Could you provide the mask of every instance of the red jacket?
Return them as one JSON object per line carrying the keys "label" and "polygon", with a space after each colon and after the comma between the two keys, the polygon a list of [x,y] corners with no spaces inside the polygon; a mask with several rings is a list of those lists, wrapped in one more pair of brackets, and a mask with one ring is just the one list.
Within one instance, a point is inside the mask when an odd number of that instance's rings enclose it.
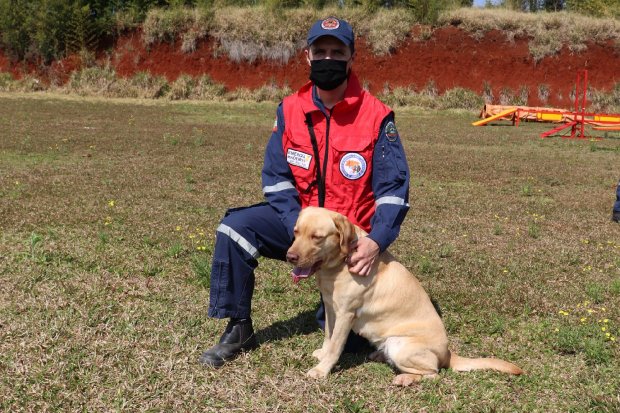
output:
{"label": "red jacket", "polygon": [[316,158],[306,120],[306,114],[310,114],[317,143],[321,172],[323,171],[325,159],[325,143],[328,138],[329,147],[325,177],[325,207],[343,214],[366,231],[370,231],[372,218],[375,210],[375,199],[372,189],[372,176],[373,154],[383,120],[392,112],[387,106],[361,88],[355,74],[350,74],[344,99],[324,114],[314,103],[312,82],[307,83],[298,92],[283,99],[284,130],[282,137],[282,147],[295,179],[295,187],[299,194],[302,208],[309,206],[318,206],[318,186],[316,182]]}

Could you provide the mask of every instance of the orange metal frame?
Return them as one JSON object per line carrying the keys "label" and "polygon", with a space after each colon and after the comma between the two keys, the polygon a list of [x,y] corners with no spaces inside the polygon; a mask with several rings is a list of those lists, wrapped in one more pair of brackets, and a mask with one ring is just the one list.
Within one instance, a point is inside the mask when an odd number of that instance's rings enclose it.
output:
{"label": "orange metal frame", "polygon": [[514,126],[518,126],[521,118],[527,118],[527,114],[536,114],[537,120],[543,121],[566,122],[554,128],[541,134],[541,138],[546,138],[556,134],[561,131],[570,128],[570,136],[567,135],[562,137],[570,138],[587,139],[585,131],[585,126],[590,125],[593,129],[598,130],[613,131],[620,130],[620,114],[603,114],[586,112],[587,100],[588,74],[588,70],[579,70],[577,74],[575,89],[574,111],[572,111],[550,108],[542,108],[520,107],[509,108],[495,115],[473,123],[476,126],[480,126],[485,125],[494,120],[498,119],[511,117]]}

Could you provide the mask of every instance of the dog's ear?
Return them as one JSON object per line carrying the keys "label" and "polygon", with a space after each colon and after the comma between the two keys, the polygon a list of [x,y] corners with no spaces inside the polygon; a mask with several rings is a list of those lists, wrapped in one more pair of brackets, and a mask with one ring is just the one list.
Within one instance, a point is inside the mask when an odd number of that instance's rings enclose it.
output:
{"label": "dog's ear", "polygon": [[356,238],[356,234],[354,226],[346,217],[340,214],[335,214],[333,218],[336,227],[340,237],[340,244],[341,252],[345,255],[349,255],[350,245]]}

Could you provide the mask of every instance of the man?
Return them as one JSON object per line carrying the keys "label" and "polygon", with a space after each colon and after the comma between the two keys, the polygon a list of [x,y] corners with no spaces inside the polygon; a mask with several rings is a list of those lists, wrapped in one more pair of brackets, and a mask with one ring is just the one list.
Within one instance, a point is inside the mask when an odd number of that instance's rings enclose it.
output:
{"label": "man", "polygon": [[[255,270],[259,255],[284,261],[293,239],[293,229],[300,210],[308,206],[322,206],[341,213],[368,232],[368,236],[358,240],[349,261],[350,271],[361,276],[367,276],[377,256],[395,240],[408,209],[409,171],[400,139],[394,123],[394,114],[389,108],[361,88],[358,79],[351,70],[354,56],[354,32],[346,21],[331,17],[316,22],[308,32],[306,56],[310,69],[310,81],[296,93],[285,98],[277,109],[275,125],[266,149],[262,174],[263,192],[267,202],[249,207],[228,210],[217,231],[211,277],[209,317],[230,319],[220,342],[202,354],[199,362],[217,368],[243,351],[257,346],[250,317]],[[320,326],[325,326],[322,305],[317,316]]]}
{"label": "man", "polygon": [[616,191],[616,201],[615,201],[612,213],[612,221],[619,223],[620,223],[620,182],[619,180],[618,185]]}

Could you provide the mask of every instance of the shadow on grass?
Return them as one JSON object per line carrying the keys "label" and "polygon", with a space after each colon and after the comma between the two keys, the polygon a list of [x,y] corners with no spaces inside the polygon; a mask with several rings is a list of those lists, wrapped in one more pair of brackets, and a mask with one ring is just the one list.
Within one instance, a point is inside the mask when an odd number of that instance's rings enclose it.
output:
{"label": "shadow on grass", "polygon": [[[285,339],[294,336],[308,335],[316,332],[319,328],[316,318],[317,309],[305,311],[287,320],[279,321],[271,325],[256,332],[257,338],[260,344]],[[346,370],[362,364],[368,361],[367,357],[374,349],[367,340],[351,332],[348,340],[337,366],[337,370]]]}
{"label": "shadow on grass", "polygon": [[287,320],[278,321],[271,325],[256,332],[257,338],[260,343],[282,340],[297,335],[307,335],[315,332],[319,328],[315,317],[316,311],[309,310],[298,314],[294,317]]}

